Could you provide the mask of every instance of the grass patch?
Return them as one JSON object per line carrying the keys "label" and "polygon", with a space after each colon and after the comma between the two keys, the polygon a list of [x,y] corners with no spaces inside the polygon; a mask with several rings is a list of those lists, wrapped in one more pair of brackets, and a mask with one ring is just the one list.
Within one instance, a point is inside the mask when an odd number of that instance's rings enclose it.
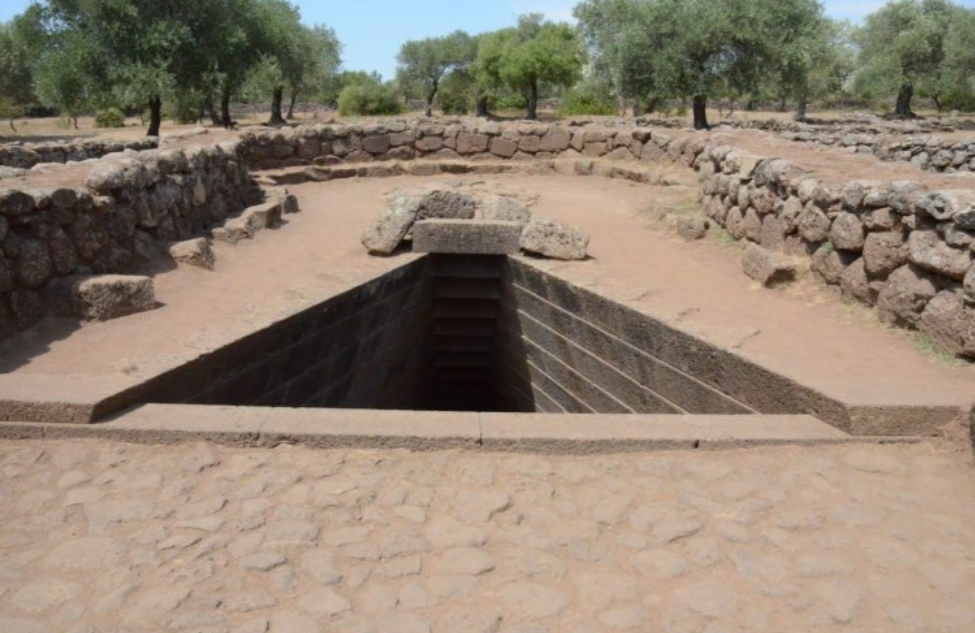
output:
{"label": "grass patch", "polygon": [[922,332],[916,331],[912,331],[908,332],[909,339],[915,348],[921,355],[933,360],[941,365],[949,367],[960,367],[965,364],[951,353],[940,345],[928,335]]}

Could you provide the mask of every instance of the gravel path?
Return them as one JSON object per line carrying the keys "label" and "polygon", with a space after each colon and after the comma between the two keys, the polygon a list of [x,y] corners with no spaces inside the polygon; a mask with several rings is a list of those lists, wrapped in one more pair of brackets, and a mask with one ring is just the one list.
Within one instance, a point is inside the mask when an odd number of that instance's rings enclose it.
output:
{"label": "gravel path", "polygon": [[562,457],[454,452],[321,451],[289,446],[260,451],[209,445],[147,446],[95,441],[8,441],[0,445],[0,631],[7,633],[112,633],[170,631],[193,633],[347,633],[663,631],[669,633],[752,631],[975,631],[975,478],[963,454],[940,451],[940,445],[789,447],[731,451]]}

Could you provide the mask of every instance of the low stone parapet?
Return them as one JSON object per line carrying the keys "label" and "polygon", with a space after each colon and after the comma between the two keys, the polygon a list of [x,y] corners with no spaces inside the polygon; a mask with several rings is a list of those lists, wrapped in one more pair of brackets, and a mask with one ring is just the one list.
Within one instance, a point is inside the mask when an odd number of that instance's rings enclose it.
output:
{"label": "low stone parapet", "polygon": [[837,286],[845,297],[875,307],[882,322],[922,331],[956,355],[975,360],[975,196],[975,190],[932,190],[914,181],[889,182],[854,180],[844,183],[822,181],[797,165],[770,157],[756,156],[722,144],[706,147],[694,163],[700,174],[700,199],[709,217],[736,239],[744,239],[772,250],[810,258],[812,271],[828,285]]}

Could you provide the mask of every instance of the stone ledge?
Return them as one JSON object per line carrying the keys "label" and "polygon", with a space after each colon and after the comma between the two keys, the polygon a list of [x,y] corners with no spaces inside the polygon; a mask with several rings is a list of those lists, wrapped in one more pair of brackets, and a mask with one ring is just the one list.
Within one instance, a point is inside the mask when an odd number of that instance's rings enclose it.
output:
{"label": "stone ledge", "polygon": [[498,452],[527,452],[557,454],[593,454],[659,450],[728,449],[768,445],[808,445],[858,443],[920,443],[926,439],[914,437],[851,437],[809,416],[708,416],[535,414],[506,414],[336,409],[272,409],[249,407],[174,405],[143,405],[103,423],[84,425],[0,422],[0,438],[12,439],[93,438],[151,444],[209,441],[233,446],[272,447],[286,442],[321,448],[397,448],[409,450],[480,450]]}
{"label": "stone ledge", "polygon": [[437,219],[417,221],[413,227],[413,251],[423,253],[501,255],[518,253],[521,234],[523,226],[517,222],[474,220]]}

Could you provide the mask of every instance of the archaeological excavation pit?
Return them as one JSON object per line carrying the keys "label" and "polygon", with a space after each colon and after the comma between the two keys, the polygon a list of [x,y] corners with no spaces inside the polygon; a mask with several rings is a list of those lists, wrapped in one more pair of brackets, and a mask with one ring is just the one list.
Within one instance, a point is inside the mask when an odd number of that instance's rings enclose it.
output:
{"label": "archaeological excavation pit", "polygon": [[647,316],[539,270],[526,259],[502,256],[433,254],[424,257],[157,377],[140,389],[140,402],[178,404],[268,407],[597,414],[809,414],[839,423],[844,414],[842,405]]}

